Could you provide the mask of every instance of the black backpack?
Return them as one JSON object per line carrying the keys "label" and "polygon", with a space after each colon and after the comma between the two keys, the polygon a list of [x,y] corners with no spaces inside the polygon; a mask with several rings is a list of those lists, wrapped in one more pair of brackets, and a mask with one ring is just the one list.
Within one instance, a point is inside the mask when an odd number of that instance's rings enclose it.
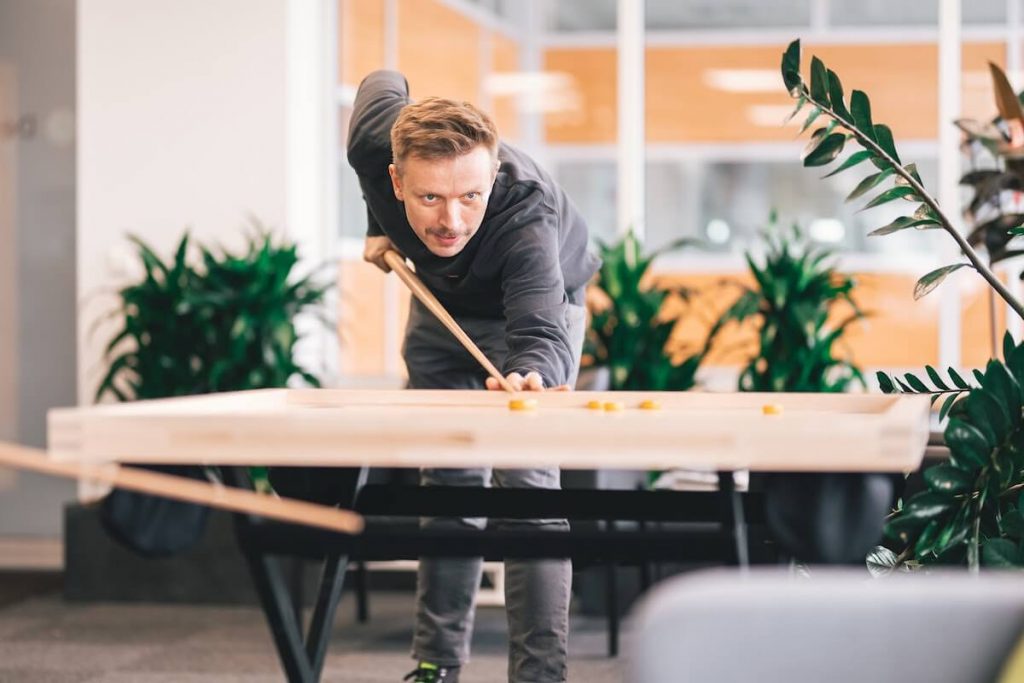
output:
{"label": "black backpack", "polygon": [[[114,539],[131,550],[145,557],[154,558],[167,557],[186,551],[200,540],[205,530],[210,509],[206,506],[116,488],[102,500],[100,507],[101,524]],[[139,468],[167,474],[205,481],[209,479],[204,468],[192,465],[146,465]]]}

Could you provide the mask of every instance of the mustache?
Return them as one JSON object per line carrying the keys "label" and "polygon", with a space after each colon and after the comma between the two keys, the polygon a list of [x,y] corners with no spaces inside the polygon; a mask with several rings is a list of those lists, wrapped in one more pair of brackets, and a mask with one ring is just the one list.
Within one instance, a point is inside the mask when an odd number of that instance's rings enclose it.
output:
{"label": "mustache", "polygon": [[427,230],[427,234],[443,239],[449,239],[461,236],[465,236],[469,233],[466,231],[453,231],[442,228],[432,228]]}

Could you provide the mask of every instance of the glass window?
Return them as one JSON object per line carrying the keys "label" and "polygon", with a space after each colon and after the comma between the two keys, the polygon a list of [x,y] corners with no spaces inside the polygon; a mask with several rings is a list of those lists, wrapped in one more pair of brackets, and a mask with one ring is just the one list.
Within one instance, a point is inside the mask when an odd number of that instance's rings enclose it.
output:
{"label": "glass window", "polygon": [[[645,23],[648,30],[672,30],[804,26],[810,24],[810,0],[774,0],[768,3],[761,0],[645,0]],[[616,27],[617,0],[553,0],[551,10],[553,29],[557,31],[613,31]]]}
{"label": "glass window", "polygon": [[[840,0],[832,0],[829,5],[829,22],[836,26],[890,26],[896,28],[903,26],[933,26],[938,24],[938,2],[922,2],[915,0],[860,0],[856,2],[847,2]],[[962,4],[962,19],[965,24],[1005,24],[1007,17],[1005,0],[974,0]]]}

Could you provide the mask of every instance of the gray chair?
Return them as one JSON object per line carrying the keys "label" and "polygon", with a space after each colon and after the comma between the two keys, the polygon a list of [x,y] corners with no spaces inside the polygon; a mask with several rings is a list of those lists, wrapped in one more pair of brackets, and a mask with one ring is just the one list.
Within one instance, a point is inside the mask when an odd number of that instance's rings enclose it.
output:
{"label": "gray chair", "polygon": [[849,683],[925,681],[929,683],[963,683],[994,680],[1024,630],[1024,578],[1019,574],[984,574],[977,578],[963,573],[920,575],[899,574],[872,580],[864,571],[813,570],[809,578],[778,570],[761,571],[715,570],[678,577],[655,587],[637,607],[626,643],[628,681],[651,683],[714,682],[793,683],[799,681]]}

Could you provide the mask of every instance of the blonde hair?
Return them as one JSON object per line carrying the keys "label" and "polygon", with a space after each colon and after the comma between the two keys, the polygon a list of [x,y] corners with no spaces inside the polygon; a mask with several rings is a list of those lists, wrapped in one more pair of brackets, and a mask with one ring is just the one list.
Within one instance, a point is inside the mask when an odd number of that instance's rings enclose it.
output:
{"label": "blonde hair", "polygon": [[482,144],[491,154],[492,158],[497,159],[498,141],[497,129],[492,119],[485,113],[468,102],[461,102],[435,97],[428,97],[419,102],[407,105],[401,111],[391,130],[391,140],[394,166],[401,172],[401,164],[406,158],[439,159],[464,155]]}

